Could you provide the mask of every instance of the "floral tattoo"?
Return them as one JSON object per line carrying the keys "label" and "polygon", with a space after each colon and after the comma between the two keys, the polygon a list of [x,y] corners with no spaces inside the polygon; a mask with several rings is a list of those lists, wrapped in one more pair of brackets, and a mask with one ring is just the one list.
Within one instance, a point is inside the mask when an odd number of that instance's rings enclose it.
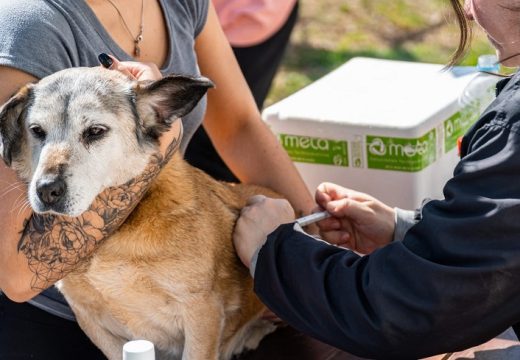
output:
{"label": "floral tattoo", "polygon": [[169,145],[164,158],[160,154],[154,155],[143,173],[136,178],[121,186],[104,190],[95,200],[88,210],[79,216],[74,218],[57,215],[45,215],[34,214],[26,220],[18,247],[18,251],[23,253],[28,260],[29,268],[34,274],[30,285],[33,290],[40,291],[45,289],[62,278],[84,260],[89,257],[100,243],[118,229],[143,197],[162,168],[171,158],[177,149],[181,138],[177,138]]}

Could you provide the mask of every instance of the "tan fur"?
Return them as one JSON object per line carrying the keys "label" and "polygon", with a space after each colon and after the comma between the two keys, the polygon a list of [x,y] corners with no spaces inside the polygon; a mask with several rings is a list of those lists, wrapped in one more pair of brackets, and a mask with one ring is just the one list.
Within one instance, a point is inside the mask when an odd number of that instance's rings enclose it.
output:
{"label": "tan fur", "polygon": [[46,174],[59,174],[61,167],[69,162],[71,157],[70,150],[65,147],[55,147],[52,152],[45,160],[45,161],[42,165],[42,171]]}
{"label": "tan fur", "polygon": [[197,169],[192,168],[177,154],[159,175],[149,192],[118,232],[101,245],[89,261],[62,281],[61,288],[76,314],[81,326],[110,359],[120,359],[122,344],[129,339],[149,339],[165,358],[179,358],[184,350],[183,359],[229,359],[233,354],[241,352],[245,347],[254,348],[263,336],[275,328],[259,318],[265,308],[252,292],[252,281],[247,270],[235,254],[232,242],[232,231],[240,209],[249,196],[260,193],[273,196],[272,192],[258,187],[239,185],[234,186],[216,181]]}
{"label": "tan fur", "polygon": [[[71,305],[81,327],[110,360],[121,359],[123,343],[133,339],[146,339],[154,342],[159,359],[207,360],[227,359],[247,348],[255,348],[263,336],[274,329],[273,325],[260,319],[264,307],[253,293],[251,277],[236,255],[232,244],[232,232],[237,217],[247,198],[255,194],[276,195],[259,187],[220,183],[190,166],[177,153],[159,175],[146,195],[119,230],[103,242],[90,257],[58,284]],[[169,128],[176,119],[188,113],[213,84],[207,79],[172,75],[152,83],[137,84],[122,74],[99,68],[68,68],[24,89],[0,109],[0,154],[28,184],[29,200],[34,211],[44,213],[52,212],[76,217],[85,212],[98,193],[108,187],[118,187],[139,175],[150,161],[152,154],[159,150],[155,136]],[[60,200],[48,204],[40,195],[39,183],[42,179],[48,183],[59,180],[66,184],[66,190],[57,195]],[[109,128],[102,139],[89,143],[84,135],[93,125]],[[45,141],[28,130],[32,126],[39,126],[46,134]]]}

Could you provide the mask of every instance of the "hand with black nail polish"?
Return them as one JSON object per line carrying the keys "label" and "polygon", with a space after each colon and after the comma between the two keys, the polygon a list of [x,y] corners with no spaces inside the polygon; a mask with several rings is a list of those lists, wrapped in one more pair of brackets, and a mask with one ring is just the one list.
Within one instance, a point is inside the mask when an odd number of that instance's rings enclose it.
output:
{"label": "hand with black nail polish", "polygon": [[113,65],[113,61],[111,57],[107,54],[105,53],[101,53],[98,55],[98,59],[103,66],[104,67],[108,69]]}
{"label": "hand with black nail polish", "polygon": [[155,64],[151,63],[146,63],[130,61],[123,61],[121,62],[116,58],[105,53],[98,54],[98,58],[103,67],[112,70],[116,70],[122,73],[132,79],[140,81],[149,80],[155,81],[161,79],[162,75],[159,69]]}

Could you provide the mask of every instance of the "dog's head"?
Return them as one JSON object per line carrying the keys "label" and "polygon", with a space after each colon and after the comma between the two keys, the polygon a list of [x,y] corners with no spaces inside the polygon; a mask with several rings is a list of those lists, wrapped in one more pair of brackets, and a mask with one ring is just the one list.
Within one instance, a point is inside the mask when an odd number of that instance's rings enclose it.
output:
{"label": "dog's head", "polygon": [[179,76],[169,76],[155,82],[137,83],[116,71],[111,71],[100,68],[75,68],[61,71],[23,88],[0,108],[0,154],[7,165],[12,167],[29,185],[29,201],[36,212],[50,212],[75,216],[85,211],[95,198],[104,188],[123,184],[141,173],[153,154],[158,148],[158,139],[162,132],[167,131],[175,120],[189,113],[213,84],[208,79]]}

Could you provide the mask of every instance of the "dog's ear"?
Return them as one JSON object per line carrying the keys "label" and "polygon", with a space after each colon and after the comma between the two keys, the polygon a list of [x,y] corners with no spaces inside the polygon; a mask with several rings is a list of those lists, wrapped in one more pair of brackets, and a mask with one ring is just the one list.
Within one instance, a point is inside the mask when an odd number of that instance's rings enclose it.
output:
{"label": "dog's ear", "polygon": [[137,110],[147,134],[157,138],[161,132],[167,131],[174,120],[184,116],[190,112],[197,104],[210,87],[211,88],[215,86],[209,79],[202,77],[196,78],[178,75],[171,75],[165,77],[158,81],[145,83],[138,83],[135,88]]}
{"label": "dog's ear", "polygon": [[21,150],[24,124],[23,123],[23,119],[25,111],[30,95],[32,85],[28,84],[22,88],[14,95],[2,106],[0,108],[0,154],[7,166],[11,165],[13,159],[19,152]]}

